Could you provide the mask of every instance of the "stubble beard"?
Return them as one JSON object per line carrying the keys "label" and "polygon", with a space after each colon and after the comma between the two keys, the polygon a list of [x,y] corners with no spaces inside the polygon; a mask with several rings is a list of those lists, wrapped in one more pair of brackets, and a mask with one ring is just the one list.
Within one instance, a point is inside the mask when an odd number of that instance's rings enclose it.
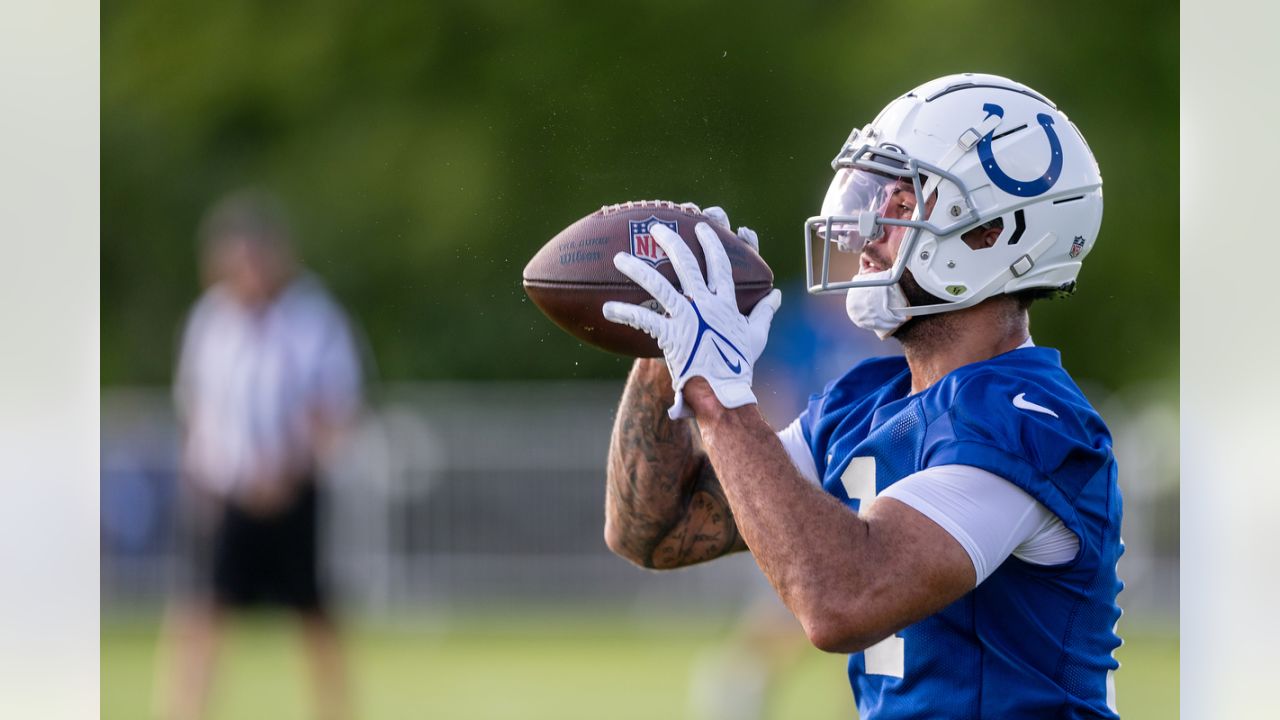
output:
{"label": "stubble beard", "polygon": [[[952,313],[945,312],[936,314],[910,317],[892,336],[899,341],[907,352],[912,353],[941,345],[953,339],[955,335]],[[924,290],[914,278],[910,271],[906,270],[899,282],[899,286],[907,300],[909,305],[914,306],[941,304],[945,302]]]}

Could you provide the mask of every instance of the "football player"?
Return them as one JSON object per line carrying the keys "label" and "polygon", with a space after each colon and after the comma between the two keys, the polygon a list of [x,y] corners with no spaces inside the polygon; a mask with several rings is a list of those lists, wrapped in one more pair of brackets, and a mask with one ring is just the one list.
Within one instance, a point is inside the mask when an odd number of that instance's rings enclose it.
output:
{"label": "football player", "polygon": [[[1091,151],[1072,122],[1039,92],[1002,77],[967,73],[933,80],[892,101],[871,124],[853,131],[833,162],[835,174],[819,214],[804,223],[811,292],[844,292],[852,324],[900,341],[905,355],[864,361],[811,397],[807,409],[781,433],[769,428],[758,411],[750,380],[781,297],[775,290],[744,317],[735,306],[730,265],[711,227],[696,228],[707,260],[706,281],[680,236],[656,225],[653,234],[669,255],[684,290],[678,291],[652,268],[623,253],[614,264],[653,295],[667,312],[607,302],[605,316],[655,336],[666,360],[637,360],[623,393],[609,454],[605,538],[612,551],[646,568],[675,568],[748,549],[817,648],[849,654],[848,673],[861,718],[1115,718],[1115,661],[1121,505],[1110,433],[1061,364],[1058,351],[1031,342],[1027,309],[1037,298],[1069,294],[1102,222],[1101,177]],[[856,276],[831,277],[832,251],[860,253]]]}

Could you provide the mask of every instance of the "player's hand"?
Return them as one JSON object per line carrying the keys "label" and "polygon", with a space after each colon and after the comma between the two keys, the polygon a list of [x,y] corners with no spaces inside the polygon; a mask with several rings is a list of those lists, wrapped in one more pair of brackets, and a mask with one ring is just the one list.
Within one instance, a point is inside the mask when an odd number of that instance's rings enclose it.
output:
{"label": "player's hand", "polygon": [[653,296],[667,312],[667,317],[639,305],[609,301],[601,308],[606,319],[641,330],[655,339],[663,352],[672,377],[676,400],[668,413],[672,420],[692,416],[682,391],[691,377],[705,377],[720,404],[729,409],[757,403],[751,387],[753,365],[766,345],[770,323],[781,301],[781,292],[775,289],[755,306],[747,317],[737,309],[731,264],[714,229],[704,222],[694,228],[706,260],[708,279],[704,282],[693,254],[679,235],[658,223],[649,230],[670,259],[684,291],[684,295],[651,266],[625,252],[614,256],[615,266]]}
{"label": "player's hand", "polygon": [[758,236],[756,232],[748,227],[743,226],[734,231],[727,215],[723,208],[716,206],[709,207],[704,210],[693,202],[681,203],[681,207],[687,207],[704,215],[718,225],[729,231],[734,233],[742,240],[753,248],[759,255],[760,251]]}

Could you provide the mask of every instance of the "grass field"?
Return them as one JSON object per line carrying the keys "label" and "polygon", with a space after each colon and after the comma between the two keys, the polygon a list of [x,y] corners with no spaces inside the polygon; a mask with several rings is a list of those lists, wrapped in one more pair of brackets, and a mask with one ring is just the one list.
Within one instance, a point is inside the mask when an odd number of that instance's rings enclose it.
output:
{"label": "grass field", "polygon": [[[354,625],[346,633],[354,679],[355,703],[362,720],[519,718],[557,720],[597,718],[648,720],[694,717],[689,698],[691,673],[722,641],[726,629],[688,622],[644,623],[605,617],[539,617],[523,620],[477,616],[463,619]],[[305,668],[299,653],[299,641],[286,619],[266,614],[237,621],[226,644],[213,709],[213,720],[300,720],[309,717]],[[108,720],[139,720],[150,717],[157,630],[153,621],[103,617],[101,641],[101,717]],[[1178,717],[1178,641],[1172,631],[1122,630],[1127,642],[1117,654],[1123,666],[1116,679],[1120,709],[1125,720],[1169,720]],[[768,718],[824,719],[857,717],[844,675],[844,658],[804,648],[778,680],[768,703]]]}

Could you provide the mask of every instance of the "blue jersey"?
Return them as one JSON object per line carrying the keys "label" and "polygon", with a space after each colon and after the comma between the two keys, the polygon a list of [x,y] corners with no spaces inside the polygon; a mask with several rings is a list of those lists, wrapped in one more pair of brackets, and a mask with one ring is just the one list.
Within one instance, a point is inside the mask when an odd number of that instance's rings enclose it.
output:
{"label": "blue jersey", "polygon": [[931,466],[959,464],[981,468],[1011,481],[1052,511],[1081,541],[1076,558],[1062,565],[1040,566],[1010,557],[979,586],[940,611],[849,658],[848,673],[862,720],[919,719],[1116,718],[1110,672],[1118,666],[1111,653],[1121,643],[1114,630],[1121,611],[1115,601],[1122,587],[1115,567],[1123,548],[1120,541],[1121,501],[1109,430],[1061,366],[1057,350],[1029,346],[956,369],[924,392],[911,396],[911,376],[903,357],[866,360],[813,396],[800,421],[825,489],[852,509],[904,477]]}

